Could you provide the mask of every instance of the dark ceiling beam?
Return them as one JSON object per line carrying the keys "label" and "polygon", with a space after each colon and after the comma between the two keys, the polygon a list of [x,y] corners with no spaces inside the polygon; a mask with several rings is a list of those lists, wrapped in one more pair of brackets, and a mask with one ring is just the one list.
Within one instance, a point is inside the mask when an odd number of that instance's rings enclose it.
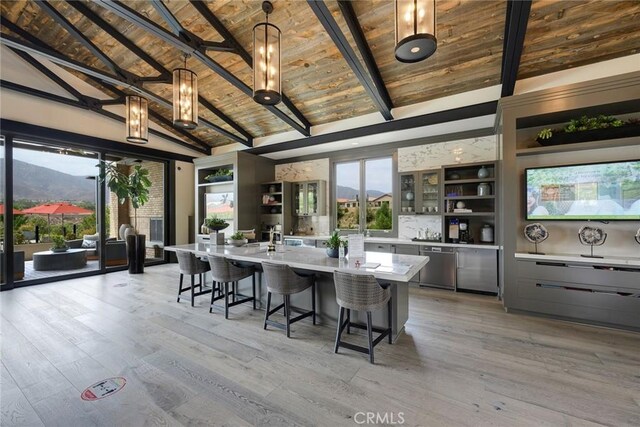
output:
{"label": "dark ceiling beam", "polygon": [[74,8],[86,18],[96,25],[112,37],[129,50],[156,70],[169,81],[171,80],[171,75],[160,63],[117,30],[91,9],[83,2],[79,1],[66,1],[70,6]]}
{"label": "dark ceiling beam", "polygon": [[159,0],[152,0],[151,3],[157,12],[161,15],[164,20],[169,26],[174,34],[178,36],[184,31],[183,27],[163,2]]}
{"label": "dark ceiling beam", "polygon": [[385,101],[385,104],[393,108],[393,104],[371,50],[362,29],[352,5],[351,1],[339,0],[338,4],[352,36],[354,39],[359,52],[376,87],[380,97]]}
{"label": "dark ceiling beam", "polygon": [[495,114],[498,101],[490,101],[484,103],[461,107],[449,110],[441,111],[428,114],[385,122],[322,135],[312,136],[308,138],[294,140],[276,144],[272,144],[262,147],[258,147],[245,151],[249,153],[259,155],[314,146],[348,139],[364,137],[397,131],[461,120]]}
{"label": "dark ceiling beam", "polygon": [[109,68],[114,74],[122,75],[123,70],[110,58],[106,55],[89,39],[65,18],[52,4],[47,1],[36,1],[35,3],[51,18],[62,27],[74,38]]}
{"label": "dark ceiling beam", "polygon": [[[55,102],[74,107],[86,110],[88,109],[96,113],[122,123],[126,123],[126,119],[116,114],[101,108],[96,108],[96,105],[99,105],[99,100],[95,99],[95,105],[89,106],[84,102],[74,100],[57,95],[4,80],[0,80],[0,87],[20,93]],[[192,145],[151,128],[148,129],[150,134],[163,138],[173,143],[204,154],[209,154],[210,150],[197,146]]]}
{"label": "dark ceiling beam", "polygon": [[374,103],[378,110],[386,120],[393,120],[391,112],[392,105],[390,99],[385,99],[379,90],[366,72],[348,41],[326,5],[322,0],[306,0],[318,19],[323,26],[365,90]]}
{"label": "dark ceiling beam", "polygon": [[[100,5],[111,12],[123,18],[129,22],[147,31],[174,47],[185,53],[189,53],[232,85],[241,91],[246,95],[252,97],[253,93],[252,89],[242,81],[211,58],[206,53],[206,48],[201,45],[199,39],[190,33],[190,40],[183,40],[183,37],[178,37],[160,26],[148,18],[138,13],[121,2],[113,0],[96,0]],[[306,136],[310,135],[310,126],[305,123],[301,124],[274,106],[263,106],[267,109],[297,131]]]}
{"label": "dark ceiling beam", "polygon": [[236,53],[235,49],[228,44],[224,42],[204,41],[202,41],[202,46],[207,50],[222,52]]}
{"label": "dark ceiling beam", "polygon": [[[105,72],[91,67],[69,58],[61,54],[54,50],[24,42],[11,36],[4,34],[0,34],[0,42],[5,45],[21,50],[30,54],[34,54],[42,56],[55,63],[85,74],[96,78],[104,82],[117,86],[122,86],[134,92],[144,96],[150,100],[171,109],[173,108],[172,103],[160,96],[123,77],[110,75]],[[199,116],[199,122],[205,126],[235,141],[246,145],[247,141],[240,137]]]}
{"label": "dark ceiling beam", "polygon": [[513,95],[520,63],[531,7],[531,0],[508,0],[507,5],[503,50],[501,77],[502,89],[501,96],[505,97]]}
{"label": "dark ceiling beam", "polygon": [[[205,2],[198,0],[191,0],[191,4],[214,29],[222,36],[226,43],[233,47],[236,54],[240,56],[250,68],[253,68],[253,60],[251,54],[237,41],[233,35],[215,15],[208,7]],[[310,129],[311,125],[302,113],[284,93],[282,93],[282,101],[283,103],[306,129]]]}

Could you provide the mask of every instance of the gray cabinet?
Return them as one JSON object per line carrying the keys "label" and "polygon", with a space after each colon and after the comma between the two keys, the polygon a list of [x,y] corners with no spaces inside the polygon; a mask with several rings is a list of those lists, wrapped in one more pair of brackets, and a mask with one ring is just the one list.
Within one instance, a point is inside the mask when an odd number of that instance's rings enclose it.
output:
{"label": "gray cabinet", "polygon": [[326,181],[320,180],[308,181],[294,183],[294,189],[293,214],[296,216],[319,216],[326,215]]}
{"label": "gray cabinet", "polygon": [[395,245],[384,243],[372,243],[368,242],[370,243],[365,243],[365,251],[370,252],[393,253],[395,253]]}
{"label": "gray cabinet", "polygon": [[456,271],[457,281],[457,288],[461,289],[497,293],[498,289],[497,270],[498,272],[497,259],[497,251],[485,249],[467,248],[457,248],[457,266]]}

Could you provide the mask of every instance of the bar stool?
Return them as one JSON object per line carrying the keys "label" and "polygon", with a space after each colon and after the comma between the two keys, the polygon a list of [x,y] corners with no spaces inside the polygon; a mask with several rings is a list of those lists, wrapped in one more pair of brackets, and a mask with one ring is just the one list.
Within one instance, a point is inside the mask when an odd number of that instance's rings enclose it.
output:
{"label": "bar stool", "polygon": [[[265,313],[264,327],[265,331],[269,325],[286,331],[286,336],[290,339],[290,325],[307,317],[312,316],[313,324],[316,325],[316,308],[315,275],[302,275],[297,273],[287,265],[263,262],[262,265],[268,291],[267,298],[267,305]],[[290,296],[303,291],[310,287],[312,290],[312,310],[307,312],[291,306],[290,301]],[[280,323],[269,319],[270,316],[278,311],[284,307],[285,324]],[[283,297],[283,303],[272,309],[270,309],[272,293],[281,294]],[[291,318],[291,311],[301,314],[297,317]]]}
{"label": "bar stool", "polygon": [[[338,354],[338,349],[342,347],[368,354],[370,363],[374,363],[374,347],[388,335],[388,343],[392,345],[392,304],[390,288],[388,284],[386,286],[379,283],[373,275],[356,274],[334,271],[334,280],[336,291],[336,301],[340,307],[334,352]],[[351,327],[367,330],[368,338],[368,348],[341,341],[342,332],[346,328],[349,335]],[[388,310],[388,329],[372,327],[372,311],[383,309],[386,303]],[[367,325],[351,322],[351,310],[360,311],[365,311],[367,315]],[[380,334],[374,341],[373,337],[373,331]]]}
{"label": "bar stool", "polygon": [[[191,292],[191,306],[194,306],[195,297],[210,293],[214,290],[202,290],[203,284],[202,275],[211,269],[210,268],[208,263],[199,259],[193,253],[186,251],[176,251],[176,254],[180,271],[179,289],[178,294],[177,301],[179,304],[181,297],[181,293],[190,290]],[[191,286],[187,288],[183,288],[183,280],[185,274],[191,276]],[[199,284],[195,286],[195,275],[199,275]],[[195,292],[196,287],[199,288],[199,292]]]}
{"label": "bar stool", "polygon": [[[209,313],[213,313],[214,302],[220,299],[224,299],[225,319],[228,319],[229,311],[229,307],[235,306],[247,302],[252,301],[254,311],[256,308],[256,294],[255,267],[251,266],[241,267],[234,264],[225,257],[219,256],[209,255],[208,259],[214,282],[220,284],[224,284],[224,294],[216,296],[212,294]],[[248,277],[252,277],[252,296],[237,300],[237,282]],[[229,302],[229,283],[232,283],[232,302]]]}

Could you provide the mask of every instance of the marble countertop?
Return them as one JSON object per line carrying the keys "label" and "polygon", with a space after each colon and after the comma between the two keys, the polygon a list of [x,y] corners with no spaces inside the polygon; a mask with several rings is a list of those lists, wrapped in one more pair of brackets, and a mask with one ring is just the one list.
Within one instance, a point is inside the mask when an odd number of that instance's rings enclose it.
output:
{"label": "marble countertop", "polygon": [[577,263],[584,263],[600,265],[606,265],[626,267],[640,267],[640,258],[636,257],[614,257],[594,258],[584,257],[574,254],[543,254],[515,253],[515,258],[519,259],[535,261],[551,261]]}
{"label": "marble countertop", "polygon": [[249,245],[241,247],[226,246],[217,246],[206,243],[198,243],[165,247],[165,251],[174,251],[183,250],[193,252],[199,256],[205,256],[212,255],[225,256],[233,260],[259,263],[263,261],[286,264],[293,268],[322,272],[332,273],[336,270],[373,274],[377,279],[401,282],[407,282],[417,274],[422,267],[428,263],[429,257],[423,256],[403,255],[372,252],[366,252],[365,263],[380,264],[374,268],[355,268],[355,260],[341,260],[327,256],[325,249],[319,248],[280,246],[283,251],[267,253],[266,244],[254,245]]}
{"label": "marble countertop", "polygon": [[[500,246],[492,244],[471,244],[431,242],[423,241],[415,241],[406,239],[382,237],[365,237],[365,242],[372,243],[398,244],[417,245],[452,247],[470,247],[476,249],[485,249],[498,250]],[[295,238],[315,240],[326,240],[331,237],[327,235],[285,235],[284,238]]]}

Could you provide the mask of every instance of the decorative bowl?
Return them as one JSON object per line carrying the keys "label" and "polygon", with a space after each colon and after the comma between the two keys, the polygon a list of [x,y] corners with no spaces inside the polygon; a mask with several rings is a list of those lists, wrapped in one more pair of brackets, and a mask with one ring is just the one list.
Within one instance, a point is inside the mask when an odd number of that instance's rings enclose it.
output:
{"label": "decorative bowl", "polygon": [[240,247],[246,245],[248,242],[248,240],[246,239],[235,240],[233,239],[227,239],[227,244],[231,245],[235,247]]}

